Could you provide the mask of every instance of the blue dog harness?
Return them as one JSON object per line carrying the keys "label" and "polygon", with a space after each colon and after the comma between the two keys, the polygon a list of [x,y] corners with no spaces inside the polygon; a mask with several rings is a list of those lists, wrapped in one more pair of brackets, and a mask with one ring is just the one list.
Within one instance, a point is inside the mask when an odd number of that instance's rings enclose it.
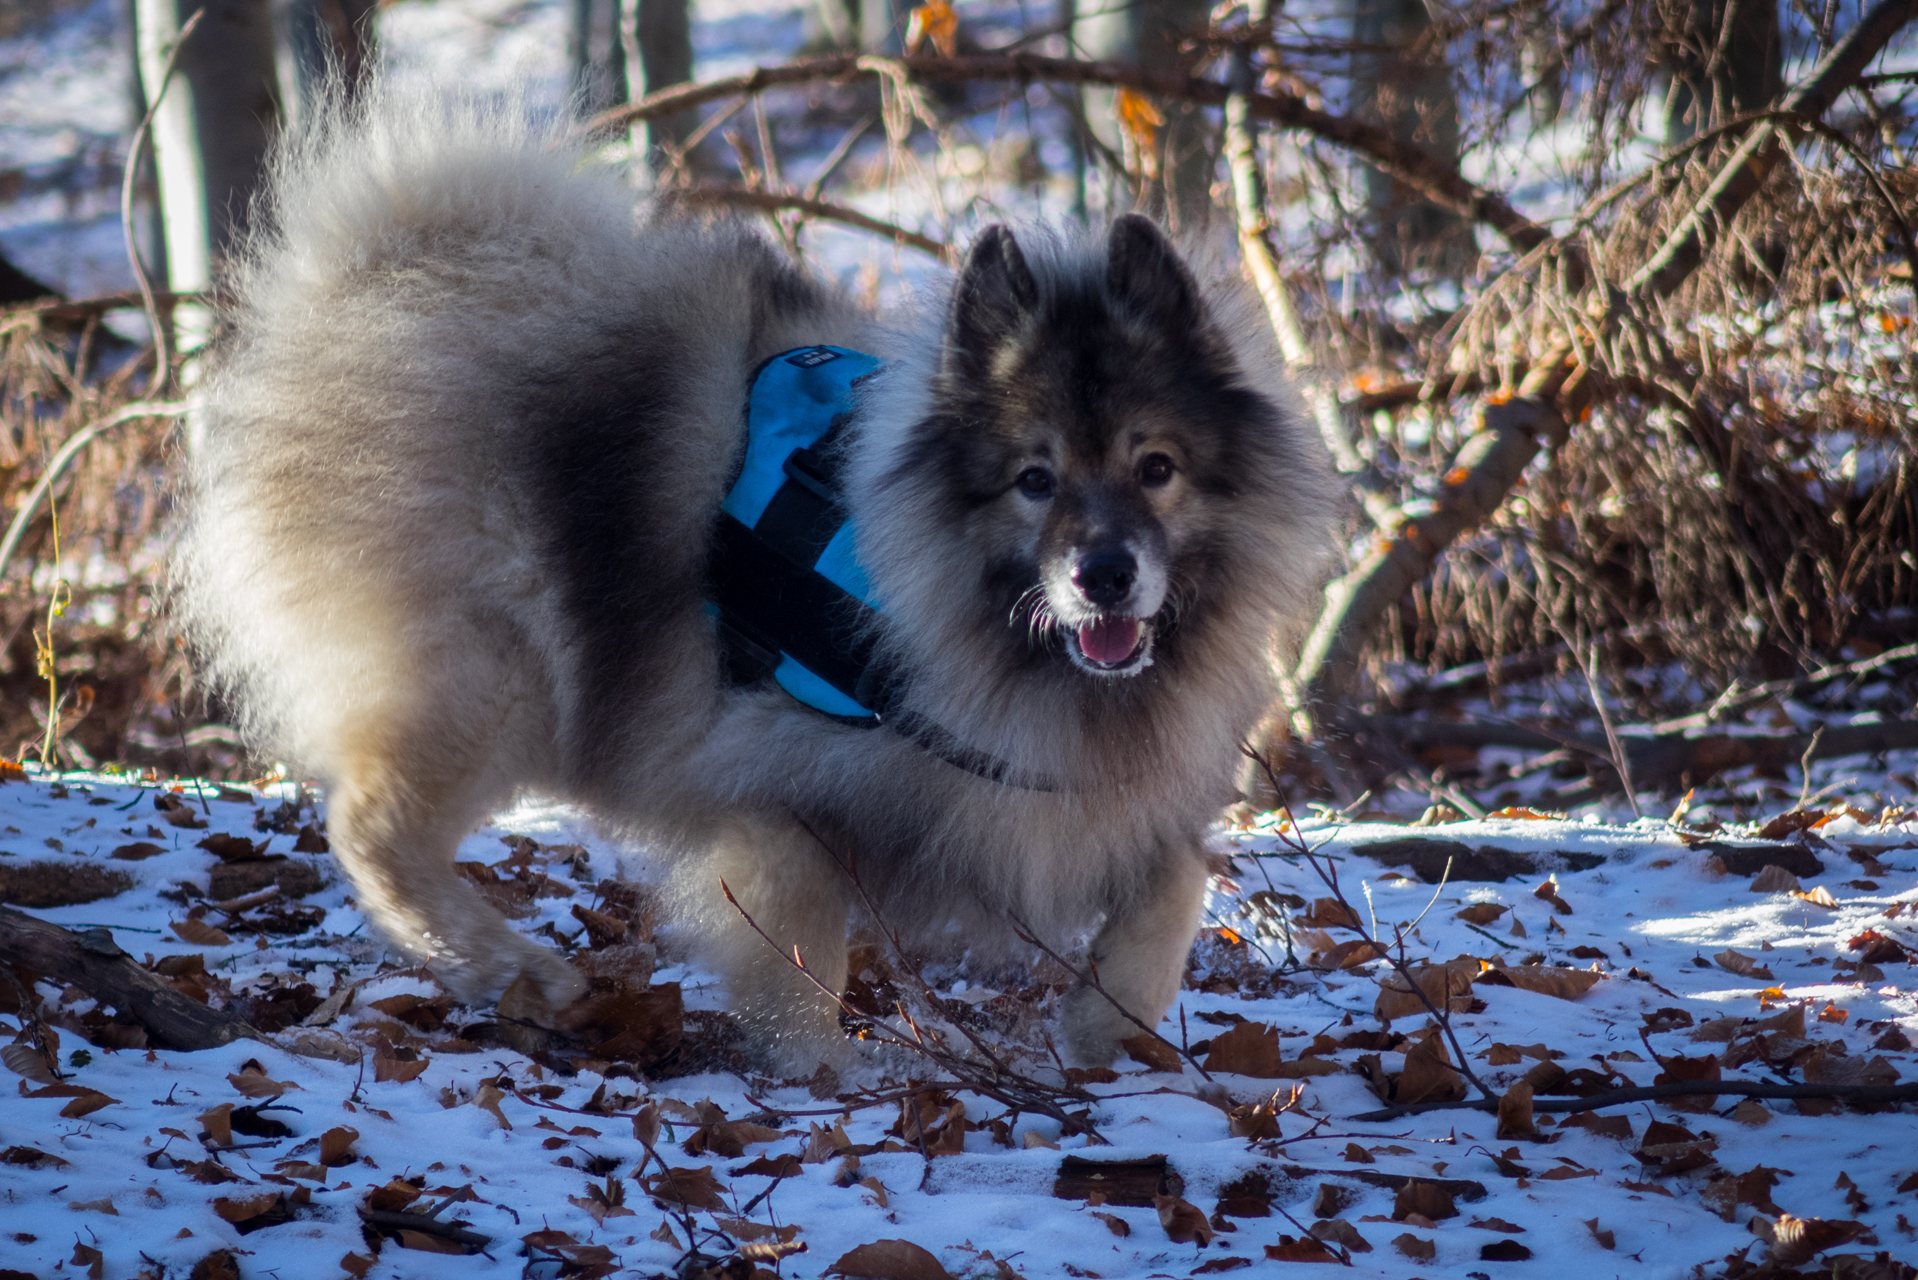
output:
{"label": "blue dog harness", "polygon": [[780,353],[764,363],[752,380],[746,407],[746,443],[740,472],[720,505],[711,569],[711,598],[728,675],[735,685],[754,685],[770,678],[800,703],[846,724],[889,727],[943,760],[983,778],[1031,790],[1053,790],[1049,782],[1015,776],[1008,763],[969,748],[932,722],[895,706],[900,679],[875,656],[876,631],[883,608],[855,554],[855,530],[840,501],[843,431],[852,418],[856,389],[884,366],[875,357],[840,347],[816,346]]}

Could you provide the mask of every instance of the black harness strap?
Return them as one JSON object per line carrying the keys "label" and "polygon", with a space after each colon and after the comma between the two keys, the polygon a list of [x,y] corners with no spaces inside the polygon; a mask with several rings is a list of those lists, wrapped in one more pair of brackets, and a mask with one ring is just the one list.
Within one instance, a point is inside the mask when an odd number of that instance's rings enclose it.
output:
{"label": "black harness strap", "polygon": [[871,714],[855,718],[812,709],[848,725],[881,726],[910,740],[935,757],[986,780],[1026,790],[1054,791],[1052,782],[1018,773],[1007,762],[969,747],[940,726],[897,705],[904,680],[876,656],[879,613],[815,568],[848,517],[840,503],[840,442],[852,414],[840,412],[810,446],[793,449],[780,466],[784,477],[752,528],[725,510],[718,515],[709,573],[727,673],[736,686],[768,681],[786,657]]}

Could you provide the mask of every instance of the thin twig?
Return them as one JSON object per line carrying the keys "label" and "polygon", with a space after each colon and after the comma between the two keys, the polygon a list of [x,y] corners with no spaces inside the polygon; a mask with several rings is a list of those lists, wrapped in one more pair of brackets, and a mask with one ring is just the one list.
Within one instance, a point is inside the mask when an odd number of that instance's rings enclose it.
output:
{"label": "thin twig", "polygon": [[754,190],[732,187],[689,187],[662,191],[658,198],[663,202],[722,205],[768,213],[795,211],[807,216],[849,225],[922,251],[942,260],[951,260],[952,246],[933,238],[878,219],[852,208],[801,194]]}

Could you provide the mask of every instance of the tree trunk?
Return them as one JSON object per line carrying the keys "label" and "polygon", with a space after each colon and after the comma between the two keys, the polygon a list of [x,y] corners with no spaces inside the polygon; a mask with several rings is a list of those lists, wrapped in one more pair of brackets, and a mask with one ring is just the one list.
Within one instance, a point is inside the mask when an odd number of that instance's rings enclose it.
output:
{"label": "tree trunk", "polygon": [[[691,81],[693,70],[689,0],[625,0],[630,7],[624,26],[625,43],[628,53],[625,65],[633,98],[640,98],[669,86]],[[642,173],[660,168],[694,131],[701,120],[696,109],[636,122],[631,130],[635,161],[644,156],[646,164],[638,166]]]}
{"label": "tree trunk", "polygon": [[[251,200],[282,116],[269,0],[136,0],[136,33],[144,88],[150,105],[161,94],[151,133],[164,220],[168,287],[176,292],[208,289],[215,283],[226,251],[246,233]],[[175,312],[175,349],[186,356],[203,346],[211,326],[205,309],[183,307]],[[182,25],[196,8],[206,14],[178,53],[170,83],[166,70]]]}
{"label": "tree trunk", "polygon": [[291,56],[299,112],[311,113],[331,76],[336,78],[349,99],[375,68],[377,60],[375,20],[378,0],[291,0],[285,9],[286,39]]}
{"label": "tree trunk", "polygon": [[[1179,50],[1180,40],[1207,27],[1211,7],[1203,0],[1139,0],[1131,5],[1086,6],[1072,23],[1074,43],[1083,57],[1129,64],[1162,74],[1184,74],[1190,70]],[[1152,180],[1143,183],[1136,202],[1142,211],[1166,220],[1175,230],[1202,227],[1210,215],[1217,140],[1198,105],[1184,101],[1161,101],[1154,104],[1165,118],[1144,168]],[[1085,115],[1090,130],[1115,153],[1126,146],[1119,127],[1115,92],[1095,87],[1084,91]]]}
{"label": "tree trunk", "polygon": [[623,33],[623,10],[631,0],[569,0],[569,49],[572,67],[571,88],[576,112],[582,120],[627,100],[627,61]]}
{"label": "tree trunk", "polygon": [[[1422,43],[1431,31],[1431,16],[1424,0],[1356,0],[1352,36],[1359,47],[1354,56],[1352,114],[1455,165],[1460,151],[1457,96],[1441,50]],[[1476,255],[1470,229],[1459,216],[1430,202],[1380,170],[1367,166],[1364,171],[1368,206],[1373,217],[1375,258],[1389,274],[1433,273],[1456,279],[1468,272]]]}
{"label": "tree trunk", "polygon": [[1669,58],[1669,86],[1665,107],[1665,140],[1668,145],[1681,142],[1743,113],[1767,108],[1783,89],[1782,42],[1776,0],[1689,0],[1685,26],[1671,47]]}

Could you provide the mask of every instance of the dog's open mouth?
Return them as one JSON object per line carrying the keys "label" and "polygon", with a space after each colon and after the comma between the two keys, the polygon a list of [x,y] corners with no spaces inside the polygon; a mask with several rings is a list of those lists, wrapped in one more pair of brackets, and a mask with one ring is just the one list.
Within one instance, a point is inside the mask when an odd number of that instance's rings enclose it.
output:
{"label": "dog's open mouth", "polygon": [[1132,675],[1151,663],[1152,627],[1146,620],[1133,617],[1102,616],[1087,621],[1068,633],[1068,647],[1072,657],[1081,667],[1098,674],[1113,675]]}

